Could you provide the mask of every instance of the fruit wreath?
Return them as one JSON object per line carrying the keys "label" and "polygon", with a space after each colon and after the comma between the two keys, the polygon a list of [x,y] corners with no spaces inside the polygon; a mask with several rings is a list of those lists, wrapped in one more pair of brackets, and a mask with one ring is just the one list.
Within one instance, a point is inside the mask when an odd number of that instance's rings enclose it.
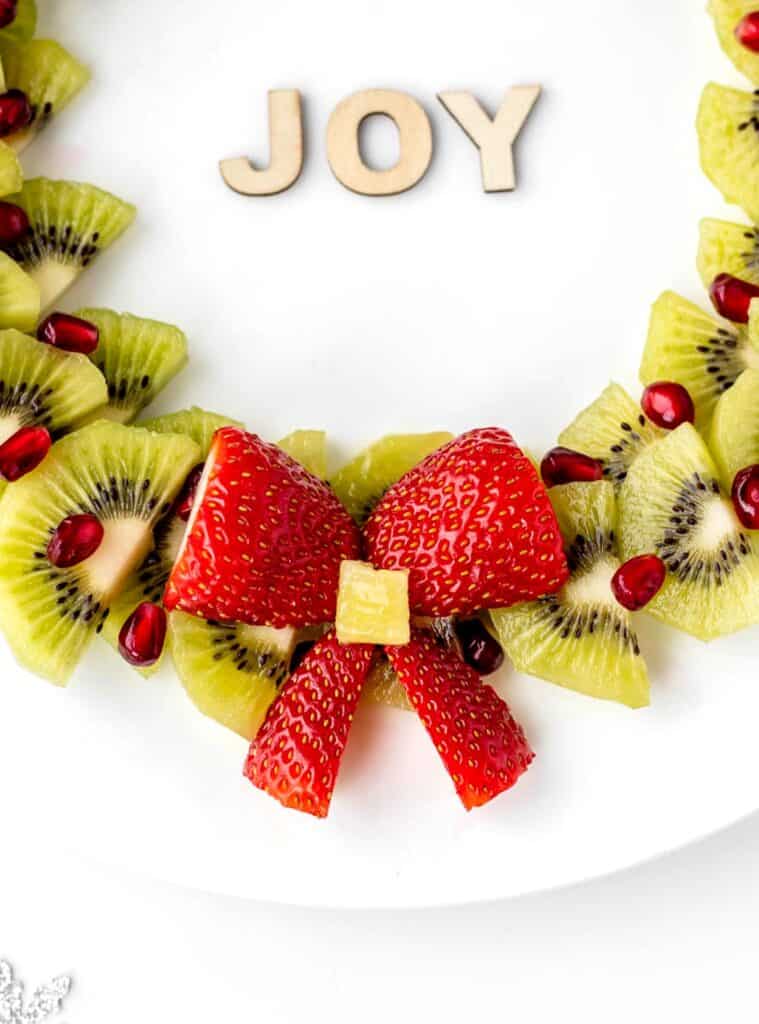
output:
{"label": "fruit wreath", "polygon": [[[708,641],[759,621],[759,300],[759,228],[709,219],[702,221],[697,265],[718,317],[669,291],[655,301],[639,374],[644,388],[640,402],[613,383],[564,430],[538,466],[502,428],[384,437],[329,477],[324,433],[301,429],[273,445],[226,417],[196,407],[147,420],[142,413],[187,360],[186,336],[174,326],[106,309],[55,312],[62,292],[127,229],[135,207],[90,185],[41,178],[24,182],[18,155],[88,82],[88,70],[55,41],[35,38],[36,0],[0,0],[0,408],[0,625],[20,663],[59,685],[65,684],[91,639],[100,634],[138,671],[149,675],[169,653],[186,692],[199,710],[251,741],[244,771],[253,784],[292,809],[326,816],[359,696],[416,711],[467,810],[485,803],[514,784],[534,758],[527,738],[487,680],[507,655],[517,669],[583,693],[638,708],[649,703],[649,679],[632,620],[642,608],[666,624]],[[759,94],[709,84],[703,92],[697,123],[703,169],[723,194],[759,224]],[[754,0],[710,0],[721,44],[740,69],[759,85],[759,12]]]}

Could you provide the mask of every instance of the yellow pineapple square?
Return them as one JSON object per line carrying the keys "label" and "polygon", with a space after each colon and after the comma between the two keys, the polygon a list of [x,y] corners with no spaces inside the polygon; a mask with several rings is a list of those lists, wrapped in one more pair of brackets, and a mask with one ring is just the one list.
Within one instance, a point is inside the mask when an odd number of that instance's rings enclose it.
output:
{"label": "yellow pineapple square", "polygon": [[336,632],[339,643],[362,643],[400,645],[408,643],[410,638],[410,625],[407,571],[376,570],[371,564],[355,561],[345,560],[341,563],[336,618]]}

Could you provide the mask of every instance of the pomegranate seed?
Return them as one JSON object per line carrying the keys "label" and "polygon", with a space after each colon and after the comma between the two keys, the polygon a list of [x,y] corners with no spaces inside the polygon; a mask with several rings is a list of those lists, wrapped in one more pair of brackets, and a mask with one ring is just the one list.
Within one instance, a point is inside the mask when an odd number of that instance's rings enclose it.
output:
{"label": "pomegranate seed", "polygon": [[748,529],[755,530],[759,529],[759,465],[751,465],[739,471],[734,478],[731,492],[734,509],[742,525]]}
{"label": "pomegranate seed", "polygon": [[11,24],[15,19],[17,15],[18,0],[0,0],[0,28],[4,28]]}
{"label": "pomegranate seed", "polygon": [[138,667],[147,667],[157,662],[161,655],[165,640],[167,625],[166,613],[161,606],[148,602],[143,602],[131,613],[119,632],[119,649],[122,656],[129,664]]}
{"label": "pomegranate seed", "polygon": [[712,283],[709,290],[711,300],[717,312],[725,318],[738,323],[747,323],[749,318],[749,309],[752,299],[759,297],[759,287],[751,283],[725,273],[717,276]]}
{"label": "pomegranate seed", "polygon": [[8,248],[18,243],[28,234],[30,227],[28,216],[22,208],[14,204],[3,201],[0,204],[0,248]]}
{"label": "pomegranate seed", "polygon": [[686,388],[675,382],[660,381],[652,384],[645,388],[641,400],[641,407],[648,419],[658,427],[668,430],[672,430],[686,422],[694,423],[695,413],[693,402]]}
{"label": "pomegranate seed", "polygon": [[30,426],[21,428],[0,446],[0,476],[10,482],[16,481],[37,467],[46,456],[51,446],[52,441],[49,433],[45,427]]}
{"label": "pomegranate seed", "polygon": [[540,470],[542,478],[547,487],[573,482],[588,482],[600,480],[603,476],[603,466],[600,461],[582,453],[563,447],[555,447],[546,454],[541,463]]}
{"label": "pomegranate seed", "polygon": [[95,553],[101,544],[104,534],[103,525],[96,516],[89,514],[78,514],[66,518],[58,525],[48,545],[47,554],[49,561],[58,568],[69,568],[77,565]]}
{"label": "pomegranate seed", "polygon": [[61,313],[53,313],[40,323],[37,330],[37,339],[61,350],[89,355],[97,348],[99,341],[99,331],[97,326],[86,320],[73,316]]}
{"label": "pomegranate seed", "polygon": [[17,89],[12,89],[0,95],[0,137],[5,137],[28,127],[33,118],[32,108],[25,93]]}
{"label": "pomegranate seed", "polygon": [[632,558],[619,567],[611,580],[611,588],[617,602],[629,611],[636,611],[648,604],[659,591],[666,577],[666,568],[663,561],[653,553]]}
{"label": "pomegranate seed", "polygon": [[754,11],[743,17],[734,30],[735,36],[742,45],[753,52],[759,53],[759,11]]}
{"label": "pomegranate seed", "polygon": [[459,641],[463,660],[471,667],[481,675],[488,675],[496,671],[503,664],[504,656],[501,647],[488,631],[479,619],[460,621],[456,626],[456,631]]}
{"label": "pomegranate seed", "polygon": [[182,521],[187,522],[189,518],[194,502],[196,491],[204,469],[204,464],[198,464],[191,470],[175,503],[174,512]]}

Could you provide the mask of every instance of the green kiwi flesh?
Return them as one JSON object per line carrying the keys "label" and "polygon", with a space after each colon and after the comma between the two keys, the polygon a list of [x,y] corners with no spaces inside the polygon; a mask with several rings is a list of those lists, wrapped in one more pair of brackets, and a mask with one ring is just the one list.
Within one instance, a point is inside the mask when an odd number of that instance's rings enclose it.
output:
{"label": "green kiwi flesh", "polygon": [[18,0],[16,17],[10,24],[0,31],[0,44],[26,42],[34,36],[37,24],[37,5],[36,0]]}
{"label": "green kiwi flesh", "polygon": [[718,275],[725,273],[759,286],[759,229],[753,226],[704,217],[700,223],[697,264],[704,286],[708,289]]}
{"label": "green kiwi flesh", "polygon": [[759,324],[755,323],[753,331],[718,319],[704,312],[701,308],[673,292],[664,292],[652,307],[648,334],[640,369],[640,379],[645,385],[664,380],[678,382],[687,389],[694,403],[697,427],[707,428],[718,398],[733,385],[743,371],[749,367],[759,368]]}
{"label": "green kiwi flesh", "polygon": [[131,423],[136,417],[163,389],[187,362],[187,342],[184,333],[175,326],[125,313],[119,314],[107,309],[83,308],[74,314],[94,324],[99,328],[99,344],[90,357],[105,378],[108,389],[108,404],[98,411],[99,417],[122,423]]}
{"label": "green kiwi flesh", "polygon": [[296,640],[296,630],[289,628],[277,629],[203,620],[181,612],[171,612],[172,656],[181,682],[192,702],[202,713],[249,740],[254,737],[289,673],[289,667]]}
{"label": "green kiwi flesh", "polygon": [[403,710],[414,710],[405,690],[386,656],[382,654],[376,661],[366,681],[362,694],[363,699],[376,704],[383,704]]}
{"label": "green kiwi flesh", "polygon": [[759,56],[740,43],[735,34],[735,29],[745,16],[757,10],[756,0],[709,0],[708,9],[712,16],[719,41],[727,56],[731,59],[735,66],[753,82],[759,86]]}
{"label": "green kiwi flesh", "polygon": [[38,285],[8,256],[0,251],[0,329],[15,328],[21,331],[33,331],[38,323],[40,311],[40,295]]}
{"label": "green kiwi flesh", "polygon": [[717,403],[709,434],[709,447],[717,466],[722,484],[726,492],[730,491],[736,474],[739,470],[759,463],[759,370],[746,370],[731,389],[722,396]]}
{"label": "green kiwi flesh", "polygon": [[759,220],[759,98],[756,94],[711,83],[703,91],[697,117],[697,130],[700,146],[701,165],[705,174],[722,193],[726,201],[740,206],[754,222]]}
{"label": "green kiwi flesh", "polygon": [[4,142],[0,142],[0,197],[7,196],[20,190],[23,184],[23,173],[18,156],[13,148]]}
{"label": "green kiwi flesh", "polygon": [[278,442],[278,446],[316,476],[325,480],[327,476],[327,451],[326,432],[317,430],[296,430]]}
{"label": "green kiwi flesh", "polygon": [[130,226],[136,214],[135,207],[110,194],[91,185],[37,178],[26,182],[9,200],[24,209],[30,221],[30,232],[7,252],[30,274],[40,287],[42,311],[49,309],[82,272]]}
{"label": "green kiwi flesh", "polygon": [[630,466],[639,453],[662,434],[661,430],[647,420],[640,407],[620,385],[611,382],[598,398],[579,414],[571,424],[563,430],[558,439],[559,444],[597,459],[603,464],[603,476],[618,487],[624,481]]}
{"label": "green kiwi flesh", "polygon": [[[102,421],[72,433],[55,444],[41,466],[8,488],[0,505],[0,624],[17,659],[31,670],[59,685],[65,684],[92,637],[102,630],[112,600],[153,545],[153,526],[169,508],[190,469],[199,460],[199,449],[189,438],[154,433]],[[47,548],[53,533],[62,519],[81,512],[98,516],[106,531],[100,547],[91,557],[69,569],[56,568],[48,561]]]}
{"label": "green kiwi flesh", "polygon": [[611,590],[611,579],[619,564],[616,535],[616,503],[614,486],[606,480],[592,483],[573,483],[552,488],[550,494],[564,538],[571,579],[559,593],[510,608],[490,611],[491,619],[504,648],[518,670],[592,697],[615,701],[635,709],[649,704],[649,679],[629,613],[616,602]]}
{"label": "green kiwi flesh", "polygon": [[[170,511],[157,522],[154,531],[154,546],[127,580],[122,590],[112,603],[103,633],[105,639],[114,647],[118,647],[118,635],[125,621],[140,603],[147,601],[160,604],[168,577],[177,555],[187,524]],[[140,423],[139,427],[159,434],[179,434],[189,437],[198,447],[201,462],[206,458],[214,432],[224,425],[240,425],[235,421],[217,414],[194,407]],[[160,667],[160,659],[155,665],[139,670],[145,676],[151,675]],[[173,630],[170,626],[167,647],[170,647]]]}
{"label": "green kiwi flesh", "polygon": [[759,541],[739,524],[731,502],[720,487],[717,466],[697,430],[687,422],[653,445],[636,460],[620,492],[620,546],[624,559],[655,552],[664,562],[668,572],[662,589],[646,607],[646,611],[672,626],[706,641],[733,632],[759,621]]}
{"label": "green kiwi flesh", "polygon": [[32,109],[32,120],[29,126],[22,131],[8,136],[7,143],[20,153],[44,126],[70,102],[89,80],[90,76],[88,69],[55,41],[47,39],[34,39],[24,44],[7,44],[0,47],[7,88],[19,89],[26,94]]}
{"label": "green kiwi flesh", "polygon": [[389,435],[373,443],[336,473],[329,482],[352,517],[361,525],[367,520],[372,510],[388,488],[427,456],[452,439],[452,434],[443,431],[423,434]]}

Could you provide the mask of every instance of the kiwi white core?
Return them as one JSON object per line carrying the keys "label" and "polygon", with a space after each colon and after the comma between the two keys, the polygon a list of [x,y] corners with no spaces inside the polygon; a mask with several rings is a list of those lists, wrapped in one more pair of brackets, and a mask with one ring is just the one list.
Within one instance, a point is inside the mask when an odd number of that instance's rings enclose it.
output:
{"label": "kiwi white core", "polygon": [[63,263],[49,258],[37,266],[28,269],[29,276],[39,285],[41,301],[41,309],[46,310],[70,287],[79,275],[81,269],[78,265]]}
{"label": "kiwi white core", "polygon": [[107,520],[104,524],[104,536],[98,550],[88,559],[81,563],[81,568],[86,573],[92,592],[100,597],[110,598],[118,594],[130,573],[143,561],[153,546],[153,534],[148,524],[142,518],[132,518]]}
{"label": "kiwi white core", "polygon": [[725,499],[716,497],[711,501],[707,502],[704,507],[702,519],[694,534],[693,541],[694,548],[706,552],[715,552],[720,548],[727,537],[733,536],[742,529],[732,507]]}
{"label": "kiwi white core", "polygon": [[15,434],[21,427],[21,420],[14,414],[10,414],[0,418],[0,444],[2,444]]}
{"label": "kiwi white core", "polygon": [[589,571],[573,579],[566,585],[565,592],[566,600],[570,603],[576,605],[591,605],[595,606],[614,605],[615,601],[611,587],[611,580],[619,564],[615,559],[609,558],[600,561]]}

